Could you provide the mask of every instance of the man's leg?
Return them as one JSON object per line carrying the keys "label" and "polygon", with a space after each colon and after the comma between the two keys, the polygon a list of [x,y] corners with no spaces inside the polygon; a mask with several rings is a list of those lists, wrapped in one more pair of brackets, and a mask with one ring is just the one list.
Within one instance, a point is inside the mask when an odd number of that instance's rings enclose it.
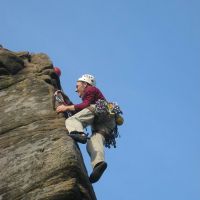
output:
{"label": "man's leg", "polygon": [[75,140],[78,142],[83,143],[83,144],[87,142],[87,137],[84,133],[84,128],[88,125],[89,125],[93,122],[94,116],[94,114],[88,109],[86,108],[84,109],[72,116],[67,119],[66,118],[65,124],[70,136]]}
{"label": "man's leg", "polygon": [[93,134],[91,138],[87,143],[87,149],[91,159],[91,163],[93,168],[93,172],[91,173],[90,178],[91,183],[94,183],[98,181],[107,167],[107,163],[105,162],[104,151],[105,137],[103,136],[108,136],[113,130],[115,126],[115,120],[114,116],[109,116],[111,117],[105,118],[104,120],[94,121],[96,122],[92,124],[92,131],[96,133],[97,134]]}
{"label": "man's leg", "polygon": [[86,108],[84,109],[72,116],[65,120],[65,125],[67,129],[69,132],[70,134],[72,131],[83,132],[85,127],[88,125],[92,124],[92,123],[94,119],[94,114],[88,109]]}
{"label": "man's leg", "polygon": [[105,140],[103,136],[99,133],[96,133],[91,136],[90,140],[88,140],[87,145],[87,150],[89,155],[90,155],[92,167],[93,167],[93,171],[90,176],[90,179],[91,183],[94,183],[98,181],[107,167],[107,163],[105,161],[104,150],[104,146]]}
{"label": "man's leg", "polygon": [[92,167],[94,168],[96,164],[105,160],[104,150],[104,146],[105,140],[103,136],[99,133],[97,133],[93,134],[90,138],[90,140],[88,140],[87,145],[86,147],[89,155],[90,155]]}

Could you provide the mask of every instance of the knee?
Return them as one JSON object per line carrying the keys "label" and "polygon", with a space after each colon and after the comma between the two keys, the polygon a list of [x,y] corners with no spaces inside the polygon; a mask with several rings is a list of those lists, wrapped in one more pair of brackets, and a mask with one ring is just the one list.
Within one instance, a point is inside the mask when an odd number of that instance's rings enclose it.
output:
{"label": "knee", "polygon": [[72,117],[70,117],[65,120],[65,125],[72,123],[70,122],[73,121]]}

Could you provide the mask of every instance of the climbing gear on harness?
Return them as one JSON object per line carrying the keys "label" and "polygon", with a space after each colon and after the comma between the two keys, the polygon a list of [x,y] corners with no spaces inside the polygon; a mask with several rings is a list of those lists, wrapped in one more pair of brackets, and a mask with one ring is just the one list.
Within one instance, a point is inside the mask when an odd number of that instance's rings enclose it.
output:
{"label": "climbing gear on harness", "polygon": [[116,125],[112,131],[110,133],[108,137],[105,137],[105,147],[110,148],[111,148],[112,145],[115,149],[116,147],[116,138],[120,137],[119,136],[118,126]]}
{"label": "climbing gear on harness", "polygon": [[79,81],[87,82],[89,84],[93,86],[96,86],[96,81],[94,76],[89,74],[85,74],[81,76],[78,80]]}
{"label": "climbing gear on harness", "polygon": [[68,134],[77,142],[84,144],[88,141],[86,140],[89,139],[87,134],[86,134],[83,132],[73,131]]}
{"label": "climbing gear on harness", "polygon": [[93,171],[90,176],[89,179],[91,183],[94,183],[98,181],[106,169],[107,167],[107,163],[103,161],[101,162],[96,164],[93,170]]}
{"label": "climbing gear on harness", "polygon": [[117,115],[115,119],[117,125],[119,126],[123,124],[124,120],[122,116],[121,115]]}
{"label": "climbing gear on harness", "polygon": [[105,115],[103,114],[117,115],[122,114],[122,112],[119,106],[116,102],[108,102],[104,100],[100,99],[96,102],[96,106],[95,111],[97,115]]}
{"label": "climbing gear on harness", "polygon": [[115,149],[116,147],[116,138],[119,137],[118,126],[123,124],[123,118],[121,115],[123,114],[118,104],[114,102],[111,103],[104,100],[99,99],[96,103],[95,110],[95,115],[96,113],[97,120],[106,120],[111,117],[115,117],[116,126],[114,128],[109,134],[103,134],[105,138],[105,146],[109,148],[112,146],[114,146]]}
{"label": "climbing gear on harness", "polygon": [[99,99],[96,103],[95,112],[97,116],[106,115],[108,114],[108,104],[105,100]]}

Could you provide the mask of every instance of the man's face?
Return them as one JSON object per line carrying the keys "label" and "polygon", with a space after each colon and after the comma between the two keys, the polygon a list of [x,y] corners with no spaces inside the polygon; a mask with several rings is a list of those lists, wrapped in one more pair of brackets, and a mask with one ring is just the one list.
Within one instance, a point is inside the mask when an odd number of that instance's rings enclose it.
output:
{"label": "man's face", "polygon": [[79,97],[83,97],[85,88],[86,88],[87,84],[83,82],[78,81],[76,85],[76,92],[78,93]]}

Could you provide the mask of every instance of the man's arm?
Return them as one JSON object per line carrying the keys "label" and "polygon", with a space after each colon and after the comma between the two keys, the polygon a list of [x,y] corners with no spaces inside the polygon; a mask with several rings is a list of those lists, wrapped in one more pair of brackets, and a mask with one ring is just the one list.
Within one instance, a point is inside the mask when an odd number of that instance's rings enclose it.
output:
{"label": "man's arm", "polygon": [[88,107],[88,105],[89,107],[91,103],[92,104],[94,100],[95,94],[96,93],[92,90],[88,90],[85,94],[83,100],[83,102],[79,104],[75,104],[74,107],[76,111],[78,111],[83,110],[83,109]]}

